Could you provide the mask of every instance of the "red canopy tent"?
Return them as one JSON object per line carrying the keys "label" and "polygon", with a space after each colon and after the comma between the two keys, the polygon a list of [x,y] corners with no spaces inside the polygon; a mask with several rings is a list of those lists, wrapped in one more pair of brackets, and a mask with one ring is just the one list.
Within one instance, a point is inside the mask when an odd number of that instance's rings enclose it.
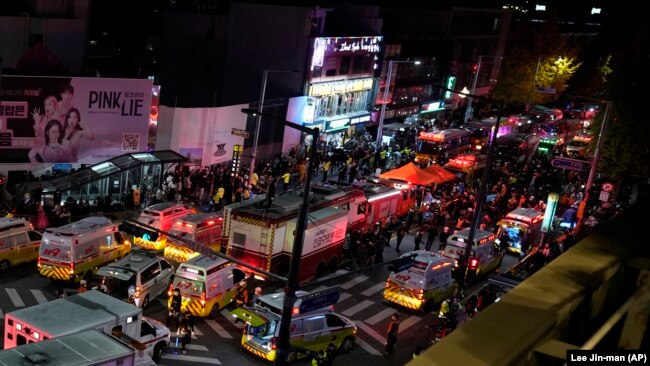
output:
{"label": "red canopy tent", "polygon": [[439,184],[451,181],[455,181],[456,177],[454,173],[448,171],[439,165],[437,164],[433,164],[423,170],[438,179],[433,183]]}
{"label": "red canopy tent", "polygon": [[432,184],[437,182],[438,178],[435,176],[424,171],[411,162],[403,166],[381,174],[379,177],[385,179],[395,179],[405,181],[411,184],[418,185],[427,185]]}

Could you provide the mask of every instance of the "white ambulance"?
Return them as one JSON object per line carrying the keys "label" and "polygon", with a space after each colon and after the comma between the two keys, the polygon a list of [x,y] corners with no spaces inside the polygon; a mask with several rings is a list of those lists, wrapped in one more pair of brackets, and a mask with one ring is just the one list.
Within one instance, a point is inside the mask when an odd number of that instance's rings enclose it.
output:
{"label": "white ambulance", "polygon": [[415,257],[411,267],[401,271],[391,273],[386,281],[384,296],[385,301],[396,304],[409,309],[422,310],[428,312],[434,309],[436,305],[453,295],[456,288],[456,281],[452,278],[453,261],[441,255],[423,250],[403,254],[400,258]]}
{"label": "white ambulance", "polygon": [[88,217],[79,221],[56,228],[48,228],[43,235],[40,246],[38,261],[39,275],[50,279],[77,282],[83,278],[89,282],[99,267],[126,256],[131,251],[131,245],[123,236],[109,219],[104,217]]}
{"label": "white ambulance", "polygon": [[[477,229],[475,233],[469,260],[474,262],[468,270],[467,276],[470,280],[478,278],[485,274],[497,269],[501,266],[504,254],[495,243],[496,237],[494,233],[485,230]],[[458,267],[458,260],[463,258],[469,238],[469,233],[470,229],[466,228],[452,235],[448,239],[448,243],[445,249],[441,254],[455,261],[455,267]]]}
{"label": "white ambulance", "polygon": [[[198,245],[216,252],[221,252],[221,245],[223,221],[223,217],[221,213],[199,213],[186,216],[175,221],[168,233],[194,242]],[[180,262],[184,262],[201,254],[189,246],[170,237],[164,249],[164,257],[168,259]]]}
{"label": "white ambulance", "polygon": [[[137,221],[146,225],[153,227],[162,231],[169,231],[174,223],[178,220],[190,214],[195,213],[194,209],[186,205],[172,202],[166,202],[158,204],[152,205],[143,210],[138,217]],[[150,233],[146,232],[140,233],[141,229],[137,233],[133,231],[134,236],[133,241],[134,245],[139,246],[145,249],[160,251],[164,249],[166,244],[166,237],[155,232]]]}

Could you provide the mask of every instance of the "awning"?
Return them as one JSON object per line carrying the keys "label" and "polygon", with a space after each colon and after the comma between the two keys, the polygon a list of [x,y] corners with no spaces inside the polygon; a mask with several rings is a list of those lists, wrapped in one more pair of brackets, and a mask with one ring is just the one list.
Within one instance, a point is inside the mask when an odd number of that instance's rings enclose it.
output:
{"label": "awning", "polygon": [[418,168],[414,163],[410,162],[410,163],[382,174],[378,177],[385,179],[395,179],[405,181],[411,184],[418,185],[427,185],[431,184],[436,183],[437,177],[426,172],[422,169]]}
{"label": "awning", "polygon": [[439,184],[456,180],[456,175],[437,164],[433,164],[428,167],[424,169],[424,171],[436,177],[437,181],[434,183]]}

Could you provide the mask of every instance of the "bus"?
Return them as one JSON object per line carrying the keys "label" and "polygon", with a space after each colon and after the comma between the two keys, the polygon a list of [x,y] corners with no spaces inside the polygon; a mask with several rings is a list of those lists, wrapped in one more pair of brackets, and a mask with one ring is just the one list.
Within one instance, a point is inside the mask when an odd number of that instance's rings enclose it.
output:
{"label": "bus", "polygon": [[416,163],[420,164],[425,163],[429,165],[434,163],[443,164],[450,159],[471,149],[471,132],[464,129],[448,129],[444,130],[429,132],[421,132],[416,141]]}
{"label": "bus", "polygon": [[[465,123],[462,127],[472,132],[471,143],[473,150],[480,150],[488,144],[490,136],[496,123],[496,118],[489,118],[478,121],[473,121]],[[502,117],[499,126],[497,133],[497,137],[498,137],[513,133],[517,131],[519,120],[514,117]]]}

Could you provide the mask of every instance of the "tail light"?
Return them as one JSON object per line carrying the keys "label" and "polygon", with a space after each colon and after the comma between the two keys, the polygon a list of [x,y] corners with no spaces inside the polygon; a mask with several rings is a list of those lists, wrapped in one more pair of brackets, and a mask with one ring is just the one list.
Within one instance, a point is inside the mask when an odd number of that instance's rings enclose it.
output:
{"label": "tail light", "polygon": [[393,282],[389,279],[387,279],[385,286],[385,288],[389,288],[392,284]]}
{"label": "tail light", "polygon": [[300,308],[298,307],[293,307],[292,311],[292,315],[296,315],[300,314]]}
{"label": "tail light", "polygon": [[171,297],[173,294],[173,284],[170,283],[168,291],[168,297]]}
{"label": "tail light", "polygon": [[271,342],[271,346],[272,350],[276,350],[277,348],[277,337],[272,337],[270,341]]}
{"label": "tail light", "polygon": [[206,297],[206,294],[204,290],[201,295],[201,299],[200,302],[203,309],[205,307],[206,299],[205,301]]}
{"label": "tail light", "polygon": [[136,298],[139,298],[141,293],[141,290],[139,286],[137,288],[136,286],[135,293],[134,297]]}
{"label": "tail light", "polygon": [[71,262],[70,265],[69,274],[72,275],[75,273],[74,262]]}
{"label": "tail light", "polygon": [[41,266],[41,258],[42,257],[38,256],[37,261],[37,268],[40,268]]}
{"label": "tail light", "polygon": [[420,289],[416,294],[417,299],[422,300],[424,296],[424,290]]}

